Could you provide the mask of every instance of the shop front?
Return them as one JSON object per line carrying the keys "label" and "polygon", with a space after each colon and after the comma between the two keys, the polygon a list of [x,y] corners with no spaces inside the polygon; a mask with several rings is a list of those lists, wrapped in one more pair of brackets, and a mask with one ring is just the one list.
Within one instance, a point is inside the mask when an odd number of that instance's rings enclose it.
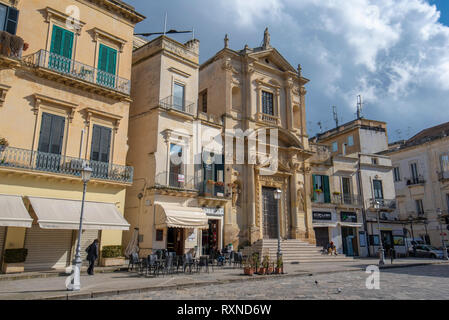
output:
{"label": "shop front", "polygon": [[350,256],[358,256],[362,254],[360,251],[360,245],[364,243],[364,239],[360,243],[359,236],[359,229],[363,227],[363,224],[358,221],[358,217],[356,212],[352,212],[340,211],[340,221],[339,223],[341,232],[342,250],[343,254]]}
{"label": "shop front", "polygon": [[155,241],[153,244],[153,250],[164,249],[170,252],[176,252],[177,255],[182,255],[191,250],[197,251],[201,243],[201,230],[209,230],[210,226],[206,215],[201,208],[195,207],[186,207],[173,203],[156,203],[155,214]]}
{"label": "shop front", "polygon": [[333,231],[337,225],[332,213],[333,212],[327,211],[312,211],[313,221],[313,226],[315,234],[316,242],[317,247],[326,247],[332,241],[334,241],[333,236],[334,232]]}
{"label": "shop front", "polygon": [[212,253],[212,249],[221,250],[223,246],[222,240],[223,228],[224,207],[218,207],[214,208],[210,207],[202,207],[203,211],[206,215],[208,220],[208,224],[209,228],[202,230],[201,253],[203,255],[209,255]]}

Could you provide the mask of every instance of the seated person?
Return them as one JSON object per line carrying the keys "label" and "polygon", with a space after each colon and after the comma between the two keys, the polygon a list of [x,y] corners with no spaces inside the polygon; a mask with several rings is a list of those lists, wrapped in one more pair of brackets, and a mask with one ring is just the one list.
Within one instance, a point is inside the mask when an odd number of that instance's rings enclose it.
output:
{"label": "seated person", "polygon": [[329,252],[332,256],[332,253],[334,253],[334,255],[337,255],[336,247],[332,241],[331,241],[329,245],[330,245]]}

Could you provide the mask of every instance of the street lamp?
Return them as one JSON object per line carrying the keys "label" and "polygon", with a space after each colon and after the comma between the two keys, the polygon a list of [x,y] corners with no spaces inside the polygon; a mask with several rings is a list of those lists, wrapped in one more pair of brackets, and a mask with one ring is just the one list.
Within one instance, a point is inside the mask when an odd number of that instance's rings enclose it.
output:
{"label": "street lamp", "polygon": [[444,239],[442,228],[442,221],[441,223],[442,215],[442,211],[439,207],[437,210],[439,223],[440,225],[440,233],[442,241],[443,249],[443,258],[444,260],[448,260],[448,256],[447,249],[445,244]]}
{"label": "street lamp", "polygon": [[79,291],[81,286],[80,283],[80,273],[82,262],[80,254],[80,247],[82,228],[83,215],[84,207],[85,197],[87,186],[87,184],[90,179],[92,174],[92,169],[86,164],[88,163],[83,163],[83,166],[81,170],[81,176],[83,183],[83,192],[81,208],[80,220],[78,236],[78,242],[77,244],[75,258],[73,262],[74,278],[73,286],[68,290]]}
{"label": "street lamp", "polygon": [[[280,225],[280,212],[279,208],[277,212],[278,218],[278,239],[277,258],[278,262],[282,254],[281,248],[281,244]],[[274,192],[274,197],[277,201],[278,199],[278,204],[281,198],[282,192],[280,189],[276,189]]]}
{"label": "street lamp", "polygon": [[381,204],[379,200],[375,200],[375,207],[377,210],[377,219],[379,236],[379,240],[380,244],[379,253],[380,254],[379,259],[379,266],[383,265],[385,264],[384,255],[384,250],[382,241],[382,237],[380,227],[380,204]]}

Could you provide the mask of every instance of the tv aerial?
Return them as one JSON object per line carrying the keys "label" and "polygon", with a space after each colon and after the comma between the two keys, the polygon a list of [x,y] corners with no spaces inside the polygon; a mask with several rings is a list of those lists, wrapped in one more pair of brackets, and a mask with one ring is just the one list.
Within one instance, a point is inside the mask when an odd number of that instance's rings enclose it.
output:
{"label": "tv aerial", "polygon": [[162,32],[141,33],[136,33],[133,35],[137,35],[147,37],[154,35],[158,35],[175,34],[188,33],[192,33],[192,39],[194,39],[194,31],[193,27],[192,30],[185,30],[179,31],[174,29],[166,30],[167,28],[167,12],[165,15],[164,27],[164,31]]}

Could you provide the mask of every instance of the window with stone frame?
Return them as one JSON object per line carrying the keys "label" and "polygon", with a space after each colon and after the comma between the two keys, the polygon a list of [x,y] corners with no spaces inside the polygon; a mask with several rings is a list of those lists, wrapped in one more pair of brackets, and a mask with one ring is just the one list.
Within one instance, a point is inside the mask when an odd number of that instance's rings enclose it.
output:
{"label": "window with stone frame", "polygon": [[273,93],[264,91],[262,91],[262,113],[274,116],[274,104]]}

